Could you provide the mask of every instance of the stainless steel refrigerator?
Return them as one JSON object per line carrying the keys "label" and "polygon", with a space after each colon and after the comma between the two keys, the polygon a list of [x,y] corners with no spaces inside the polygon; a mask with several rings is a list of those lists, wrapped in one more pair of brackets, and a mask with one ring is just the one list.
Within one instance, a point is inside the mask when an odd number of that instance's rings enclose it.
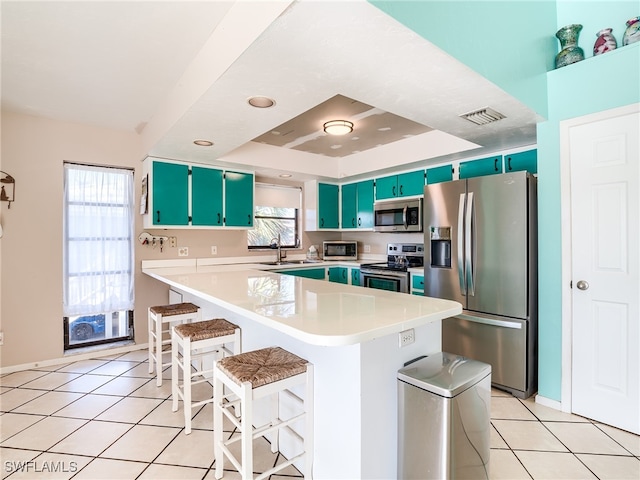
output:
{"label": "stainless steel refrigerator", "polygon": [[424,190],[425,267],[424,272],[425,295],[457,301],[463,305],[463,314],[444,320],[442,327],[442,351],[461,355],[490,364],[492,368],[492,384],[521,398],[528,398],[537,388],[537,198],[536,178],[527,172],[514,172],[427,185]]}

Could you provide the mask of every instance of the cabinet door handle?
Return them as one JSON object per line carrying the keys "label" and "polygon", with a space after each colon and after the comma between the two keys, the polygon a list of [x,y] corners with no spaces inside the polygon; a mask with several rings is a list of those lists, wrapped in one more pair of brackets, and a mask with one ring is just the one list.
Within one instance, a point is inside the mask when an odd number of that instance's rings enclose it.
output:
{"label": "cabinet door handle", "polygon": [[221,213],[217,213],[217,223],[220,224],[221,222]]}
{"label": "cabinet door handle", "polygon": [[395,196],[396,196],[396,186],[393,186],[392,189],[392,195]]}
{"label": "cabinet door handle", "polygon": [[248,225],[251,225],[251,219],[252,221],[251,217],[251,214],[248,214]]}
{"label": "cabinet door handle", "polygon": [[498,169],[498,159],[497,157],[494,161],[494,169],[497,173]]}
{"label": "cabinet door handle", "polygon": [[324,220],[322,217],[320,220],[320,227],[324,227]]}
{"label": "cabinet door handle", "polygon": [[362,225],[362,221],[360,216],[358,219],[358,226],[361,226]]}
{"label": "cabinet door handle", "polygon": [[347,271],[345,270],[342,271],[342,276],[345,281],[347,278]]}
{"label": "cabinet door handle", "polygon": [[512,170],[511,161],[511,157],[508,157],[507,162],[509,172],[510,171]]}
{"label": "cabinet door handle", "polygon": [[355,226],[355,218],[352,218],[352,226]]}
{"label": "cabinet door handle", "polygon": [[159,225],[160,221],[160,210],[157,210],[157,222]]}
{"label": "cabinet door handle", "polygon": [[399,190],[399,195],[402,196],[403,196],[403,185],[400,185]]}

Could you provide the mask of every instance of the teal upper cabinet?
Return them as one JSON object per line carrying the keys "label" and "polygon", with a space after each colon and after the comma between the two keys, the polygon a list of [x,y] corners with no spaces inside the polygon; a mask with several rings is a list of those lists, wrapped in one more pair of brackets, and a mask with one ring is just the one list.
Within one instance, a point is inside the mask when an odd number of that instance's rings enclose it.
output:
{"label": "teal upper cabinet", "polygon": [[373,227],[374,180],[367,180],[355,183],[342,185],[342,227],[346,229],[366,228],[369,229]]}
{"label": "teal upper cabinet", "polygon": [[328,184],[318,183],[318,227],[322,229],[337,229],[339,226],[339,186],[334,184]]}
{"label": "teal upper cabinet", "polygon": [[224,175],[225,187],[225,226],[244,227],[252,227],[254,222],[254,208],[253,204],[254,188],[254,175],[249,173],[245,173],[225,171]]}
{"label": "teal upper cabinet", "polygon": [[534,174],[537,173],[537,149],[511,154],[505,156],[505,173],[524,170]]}
{"label": "teal upper cabinet", "polygon": [[342,224],[344,229],[353,229],[357,228],[357,192],[358,190],[356,183],[342,185]]}
{"label": "teal upper cabinet", "polygon": [[373,228],[373,222],[374,186],[374,180],[367,180],[357,183],[357,224],[358,228]]}
{"label": "teal upper cabinet", "polygon": [[252,228],[254,211],[254,174],[249,172],[232,172],[210,166],[194,165],[178,162],[166,161],[149,157],[143,162],[143,171],[147,177],[149,189],[147,193],[148,209],[143,218],[144,229],[158,226],[180,228],[212,228],[219,227]]}
{"label": "teal upper cabinet", "polygon": [[150,214],[152,215],[152,225],[188,225],[189,220],[188,203],[189,205],[188,186],[189,167],[187,165],[164,162],[153,162],[152,173],[152,185]]}
{"label": "teal upper cabinet", "polygon": [[385,177],[377,178],[375,183],[376,189],[375,199],[378,200],[395,198],[419,195],[422,195],[425,182],[425,170],[405,173]]}
{"label": "teal upper cabinet", "polygon": [[430,168],[426,170],[426,178],[427,184],[432,184],[450,181],[453,179],[453,168],[450,164],[448,165],[443,165],[438,167]]}
{"label": "teal upper cabinet", "polygon": [[203,226],[223,226],[223,170],[193,166],[191,170],[192,174],[192,225]]}
{"label": "teal upper cabinet", "polygon": [[496,174],[502,173],[502,155],[495,156],[471,161],[461,162],[459,166],[459,179]]}

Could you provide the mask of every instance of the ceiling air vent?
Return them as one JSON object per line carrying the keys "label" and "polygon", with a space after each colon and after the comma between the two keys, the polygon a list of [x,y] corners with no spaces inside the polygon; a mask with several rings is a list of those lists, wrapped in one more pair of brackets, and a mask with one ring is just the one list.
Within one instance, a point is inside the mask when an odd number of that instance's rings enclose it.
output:
{"label": "ceiling air vent", "polygon": [[500,120],[501,119],[506,118],[504,115],[491,109],[489,107],[474,111],[460,115],[460,117],[469,120],[469,121],[478,125],[483,125]]}

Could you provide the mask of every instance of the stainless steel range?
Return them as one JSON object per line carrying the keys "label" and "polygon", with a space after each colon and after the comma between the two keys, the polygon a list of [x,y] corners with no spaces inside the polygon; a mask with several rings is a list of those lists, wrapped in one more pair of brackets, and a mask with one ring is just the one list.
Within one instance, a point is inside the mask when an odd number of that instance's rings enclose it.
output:
{"label": "stainless steel range", "polygon": [[408,269],[416,267],[421,269],[424,265],[424,244],[410,243],[395,243],[387,245],[387,263],[363,264],[360,267],[360,282],[361,286],[405,293],[409,293],[409,274]]}

